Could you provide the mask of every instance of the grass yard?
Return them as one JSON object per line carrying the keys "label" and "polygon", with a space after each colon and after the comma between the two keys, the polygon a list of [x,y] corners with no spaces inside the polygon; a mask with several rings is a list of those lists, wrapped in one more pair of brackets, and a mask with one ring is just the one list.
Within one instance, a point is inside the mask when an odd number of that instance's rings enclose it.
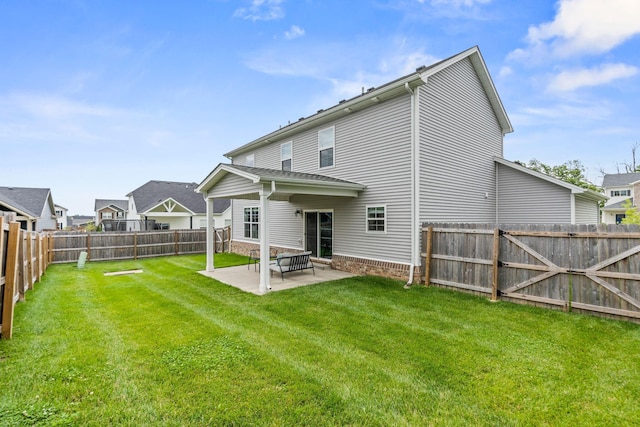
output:
{"label": "grass yard", "polygon": [[[197,274],[205,266],[205,256],[180,256],[135,261],[90,263],[81,271],[72,264],[51,266],[39,284],[16,309],[13,340],[0,342],[0,425],[144,425],[371,426],[441,426],[638,425],[640,421],[640,325],[504,303],[435,288],[415,287],[405,291],[399,281],[360,276],[256,297]],[[216,254],[216,266],[244,263],[247,258]],[[104,277],[104,272],[143,269],[143,274]]]}

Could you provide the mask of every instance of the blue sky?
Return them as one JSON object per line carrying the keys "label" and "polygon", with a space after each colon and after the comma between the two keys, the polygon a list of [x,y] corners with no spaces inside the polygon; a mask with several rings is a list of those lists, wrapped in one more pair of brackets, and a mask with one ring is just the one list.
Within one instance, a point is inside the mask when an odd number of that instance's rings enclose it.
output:
{"label": "blue sky", "polygon": [[125,199],[128,193],[150,180],[199,182],[220,162],[225,162],[224,153],[300,118],[359,94],[362,87],[375,87],[478,44],[515,130],[505,138],[505,159],[527,161],[534,158],[552,165],[578,159],[586,166],[588,178],[599,185],[602,169],[609,173],[624,172],[623,163],[631,163],[631,148],[640,141],[640,0],[219,0],[120,0],[0,0],[0,186],[51,187],[55,202],[69,209],[69,214],[92,214],[95,198]]}

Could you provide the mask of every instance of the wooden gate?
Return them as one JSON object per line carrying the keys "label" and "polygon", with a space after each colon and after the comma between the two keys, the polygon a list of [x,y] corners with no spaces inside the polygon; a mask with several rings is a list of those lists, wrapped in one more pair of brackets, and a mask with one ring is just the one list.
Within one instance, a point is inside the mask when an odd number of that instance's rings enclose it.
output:
{"label": "wooden gate", "polygon": [[487,224],[432,224],[424,227],[425,281],[444,286],[491,294],[493,299],[506,299],[544,305],[560,306],[567,310],[577,310],[640,319],[640,230],[639,226],[592,225],[502,225],[498,230]]}

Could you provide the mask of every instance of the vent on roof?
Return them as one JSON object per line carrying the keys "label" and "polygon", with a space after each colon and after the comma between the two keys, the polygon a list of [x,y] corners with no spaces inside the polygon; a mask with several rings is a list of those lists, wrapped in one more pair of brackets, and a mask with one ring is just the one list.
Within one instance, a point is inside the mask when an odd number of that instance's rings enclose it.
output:
{"label": "vent on roof", "polygon": [[417,68],[416,67],[416,72],[420,73],[424,71],[426,71],[427,67],[424,65],[421,66]]}
{"label": "vent on roof", "polygon": [[339,101],[339,104],[341,104],[347,101],[345,100],[347,99],[343,99]]}

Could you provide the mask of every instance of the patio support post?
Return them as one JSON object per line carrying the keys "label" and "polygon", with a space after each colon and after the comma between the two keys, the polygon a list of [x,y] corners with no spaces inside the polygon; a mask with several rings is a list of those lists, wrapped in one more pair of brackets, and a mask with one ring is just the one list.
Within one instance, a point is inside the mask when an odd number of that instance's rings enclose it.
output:
{"label": "patio support post", "polygon": [[267,184],[263,184],[263,188],[259,191],[260,200],[259,215],[260,255],[260,277],[259,292],[264,295],[270,287],[270,275],[269,264],[270,260],[268,214],[268,198],[271,193],[268,188]]}
{"label": "patio support post", "polygon": [[210,272],[214,271],[214,263],[215,241],[215,230],[213,217],[214,205],[214,199],[207,196],[206,201],[206,215],[207,219],[206,244],[206,271]]}

